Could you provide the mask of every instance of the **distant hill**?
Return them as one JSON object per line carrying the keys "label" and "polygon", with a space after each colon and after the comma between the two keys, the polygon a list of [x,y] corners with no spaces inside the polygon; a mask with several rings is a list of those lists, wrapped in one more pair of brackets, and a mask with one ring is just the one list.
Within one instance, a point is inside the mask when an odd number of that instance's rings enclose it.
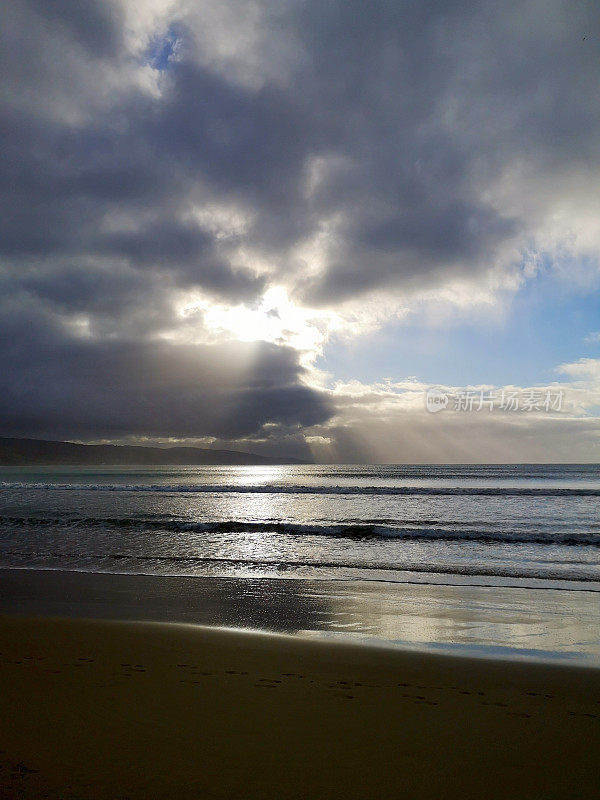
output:
{"label": "distant hill", "polygon": [[0,465],[210,465],[262,465],[311,463],[300,459],[269,457],[243,452],[192,447],[156,447],[113,445],[96,445],[78,444],[71,442],[0,437]]}

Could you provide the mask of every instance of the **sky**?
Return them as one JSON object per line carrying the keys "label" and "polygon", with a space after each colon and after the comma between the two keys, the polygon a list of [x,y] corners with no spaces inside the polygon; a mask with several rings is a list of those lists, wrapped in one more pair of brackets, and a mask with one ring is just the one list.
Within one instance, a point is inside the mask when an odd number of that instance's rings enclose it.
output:
{"label": "sky", "polygon": [[0,435],[95,442],[187,444],[333,462],[600,462],[600,6],[590,0],[432,1],[270,0],[13,0],[2,13],[0,107]]}

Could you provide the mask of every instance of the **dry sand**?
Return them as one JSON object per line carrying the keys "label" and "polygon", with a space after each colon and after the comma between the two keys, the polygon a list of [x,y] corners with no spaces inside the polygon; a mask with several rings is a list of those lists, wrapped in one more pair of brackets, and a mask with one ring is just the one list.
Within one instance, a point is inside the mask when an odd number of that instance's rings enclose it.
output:
{"label": "dry sand", "polygon": [[408,798],[536,798],[597,798],[600,794],[600,670],[573,666],[487,660],[175,624],[46,619],[0,616],[0,797],[5,798],[145,798],[226,798],[230,800],[301,798]]}

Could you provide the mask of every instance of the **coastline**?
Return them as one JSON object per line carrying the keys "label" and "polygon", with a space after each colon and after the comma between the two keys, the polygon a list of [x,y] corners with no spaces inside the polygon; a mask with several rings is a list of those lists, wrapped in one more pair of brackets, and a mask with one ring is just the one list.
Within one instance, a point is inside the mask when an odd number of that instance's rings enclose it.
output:
{"label": "coastline", "polygon": [[184,623],[307,635],[396,644],[403,647],[416,647],[516,659],[565,660],[600,664],[600,611],[597,592],[498,586],[384,583],[367,581],[326,581],[314,579],[164,576],[23,569],[0,569],[0,614],[28,616],[74,617]]}
{"label": "coastline", "polygon": [[295,636],[216,629],[183,624],[0,616],[0,621],[2,692],[0,710],[2,720],[0,784],[6,797],[91,798],[284,798],[447,797],[535,798],[597,797],[597,759],[600,740],[600,668],[486,659]]}

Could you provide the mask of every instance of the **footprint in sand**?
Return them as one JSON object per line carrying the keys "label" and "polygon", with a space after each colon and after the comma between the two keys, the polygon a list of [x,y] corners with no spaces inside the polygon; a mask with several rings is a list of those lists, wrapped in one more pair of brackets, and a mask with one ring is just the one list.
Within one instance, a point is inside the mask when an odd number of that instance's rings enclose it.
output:
{"label": "footprint in sand", "polygon": [[18,762],[15,766],[15,769],[22,774],[33,773],[38,773],[39,770],[28,767],[22,762]]}

